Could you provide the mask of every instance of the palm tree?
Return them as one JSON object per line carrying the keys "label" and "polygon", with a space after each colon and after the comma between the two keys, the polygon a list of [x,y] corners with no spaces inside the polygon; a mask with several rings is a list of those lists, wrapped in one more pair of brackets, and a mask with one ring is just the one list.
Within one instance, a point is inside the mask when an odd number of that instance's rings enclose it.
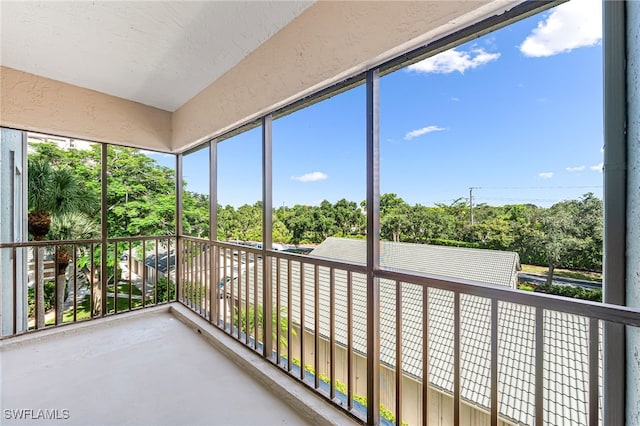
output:
{"label": "palm tree", "polygon": [[[51,226],[49,233],[50,238],[56,240],[64,240],[93,239],[100,235],[100,227],[94,220],[84,213],[76,212],[72,212],[52,217]],[[56,318],[58,323],[62,322],[62,318],[65,292],[67,284],[66,277],[66,271],[68,266],[72,259],[71,251],[75,249],[71,246],[66,245],[62,245],[58,247],[56,259],[56,293],[57,291]],[[74,293],[73,297],[77,297]]]}
{"label": "palm tree", "polygon": [[[70,213],[88,210],[90,198],[84,187],[71,171],[66,169],[55,169],[47,162],[42,159],[35,160],[28,159],[28,230],[35,242],[45,240],[50,229],[52,216],[58,216]],[[37,267],[38,274],[35,278],[35,283],[37,287],[38,299],[36,303],[36,323],[39,328],[44,326],[44,279],[43,274],[44,268],[43,247],[38,247],[36,251]],[[59,250],[56,265],[57,274],[61,265],[58,261],[64,262],[64,252]]]}

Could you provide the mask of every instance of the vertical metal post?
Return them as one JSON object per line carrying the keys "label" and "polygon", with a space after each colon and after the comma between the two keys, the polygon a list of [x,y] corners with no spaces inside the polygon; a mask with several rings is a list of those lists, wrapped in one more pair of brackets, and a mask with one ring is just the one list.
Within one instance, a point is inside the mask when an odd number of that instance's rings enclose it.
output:
{"label": "vertical metal post", "polygon": [[375,271],[379,269],[379,250],[380,246],[379,239],[380,226],[379,221],[380,193],[379,178],[379,70],[369,70],[366,74],[366,155],[366,172],[367,192],[366,199],[367,221],[367,379],[367,424],[376,426],[380,424],[379,402],[380,398],[380,325],[379,321],[380,303],[380,294],[379,279],[375,277]]}
{"label": "vertical metal post", "polygon": [[[131,268],[132,264],[132,242],[133,241],[129,240],[128,245],[128,252],[127,256],[129,276],[128,279],[129,290],[128,294],[129,298],[128,303],[128,309],[131,310],[132,308],[132,285],[133,285]],[[169,301],[169,294],[167,294],[167,301]],[[169,273],[166,275],[169,276]],[[166,290],[169,291],[169,288]]]}
{"label": "vertical metal post", "polygon": [[353,334],[352,330],[353,326],[353,310],[352,306],[353,302],[352,291],[352,272],[348,270],[347,277],[347,400],[348,398],[347,404],[348,410],[351,411],[353,407],[353,373],[352,369],[353,361]]}
{"label": "vertical metal post", "polygon": [[147,272],[146,257],[146,240],[142,239],[142,268],[143,266],[142,275],[142,284],[141,282],[142,290],[141,288],[142,292],[141,298],[142,302],[142,307],[145,307],[145,303],[146,285],[147,275],[146,270]]}
{"label": "vertical metal post", "polygon": [[210,224],[209,239],[211,241],[217,241],[217,203],[218,205],[217,193],[217,141],[214,139],[209,142],[209,197],[209,220]]}
{"label": "vertical metal post", "polygon": [[101,291],[101,316],[105,316],[107,313],[107,276],[108,272],[107,267],[107,250],[108,252],[107,241],[108,230],[107,223],[107,183],[108,151],[108,144],[102,144],[101,147],[101,226],[101,243],[102,247],[101,252],[101,277],[100,281]]}
{"label": "vertical metal post", "polygon": [[[217,207],[218,203],[217,160],[217,141],[214,139],[209,141],[209,228],[209,240],[212,242],[217,241]],[[210,242],[210,267],[209,273],[210,281],[210,320],[215,317],[217,326],[217,313],[219,305],[219,298],[214,296],[217,292],[219,285],[219,280],[218,276],[219,272],[218,264],[217,251],[216,247]],[[248,315],[246,322],[248,325]]]}
{"label": "vertical metal post", "polygon": [[114,313],[118,313],[118,282],[117,278],[118,274],[118,258],[117,254],[118,250],[118,242],[114,242],[114,264],[113,268],[114,276]]}
{"label": "vertical metal post", "polygon": [[221,266],[220,255],[221,251],[221,247],[216,245],[212,248],[214,259],[214,265],[213,263],[214,271],[213,273],[214,277],[214,287],[215,303],[212,309],[212,316],[214,323],[214,325],[219,326],[220,322],[220,300],[222,296],[220,289],[220,284],[224,278],[220,273]]}
{"label": "vertical metal post", "polygon": [[396,301],[395,313],[396,317],[396,348],[395,393],[395,410],[396,424],[401,426],[402,422],[402,344],[402,284],[400,281],[396,281],[396,287],[395,291]]}
{"label": "vertical metal post", "polygon": [[[171,238],[167,237],[166,241],[167,247],[167,271],[166,275],[167,285],[167,297],[166,301],[168,304],[171,300],[170,294],[171,294],[170,288],[171,286],[171,278],[170,280],[172,268],[171,265],[172,265],[171,258]],[[130,252],[129,255],[129,259],[131,255],[131,253]],[[164,296],[163,299],[164,301]]]}
{"label": "vertical metal post", "polygon": [[242,328],[241,324],[242,312],[242,283],[243,279],[246,274],[246,266],[243,274],[242,264],[243,252],[242,250],[238,250],[237,255],[238,268],[237,291],[237,307],[236,309],[237,313],[236,318],[237,336],[238,340],[241,340],[241,336]]}
{"label": "vertical metal post", "polygon": [[[154,304],[158,305],[158,285],[159,265],[159,258],[158,260],[159,252],[159,245],[160,241],[157,237],[155,240],[155,262],[154,285]],[[167,258],[167,271],[168,269],[168,256]]]}
{"label": "vertical metal post", "polygon": [[281,317],[280,319],[281,301],[280,293],[281,291],[281,259],[275,257],[276,263],[276,310],[275,314],[276,340],[276,364],[280,365],[281,354],[280,341],[282,337],[281,334],[280,325]]}
{"label": "vertical metal post", "polygon": [[223,310],[223,330],[227,331],[227,318],[228,314],[227,303],[227,278],[233,279],[232,275],[233,271],[232,270],[232,266],[228,268],[230,269],[230,275],[227,275],[227,248],[222,247],[223,263],[223,271],[224,271],[222,280],[223,284],[222,286]]}
{"label": "vertical metal post", "polygon": [[299,264],[300,302],[300,379],[304,381],[305,375],[305,334],[306,330],[305,321],[305,283],[304,264],[301,260]]}
{"label": "vertical metal post", "polygon": [[422,344],[423,348],[422,371],[422,426],[428,426],[429,422],[429,299],[428,294],[429,290],[427,286],[422,286],[422,305],[423,309],[422,320],[422,326],[423,340]]}
{"label": "vertical metal post", "polygon": [[258,321],[258,305],[259,307],[258,298],[258,275],[257,271],[258,263],[258,257],[255,253],[253,254],[254,264],[253,284],[254,288],[254,319],[253,323],[254,343],[254,348],[257,352],[258,348],[258,332],[259,328]]}
{"label": "vertical metal post", "polygon": [[320,385],[319,377],[321,373],[320,368],[319,352],[320,346],[320,304],[319,297],[320,299],[319,284],[319,266],[314,264],[314,365],[313,367],[315,372],[314,377],[314,385],[315,389],[318,389]]}
{"label": "vertical metal post", "polygon": [[599,340],[599,320],[596,318],[589,318],[589,359],[588,363],[589,367],[589,401],[588,418],[589,426],[599,426]]}
{"label": "vertical metal post", "polygon": [[544,309],[540,307],[536,307],[535,312],[535,426],[544,426],[544,342]]}
{"label": "vertical metal post", "polygon": [[330,268],[330,304],[329,308],[330,342],[330,399],[334,401],[335,395],[335,347],[336,343],[335,338],[335,268]]}
{"label": "vertical metal post", "polygon": [[[247,251],[245,254],[245,316],[245,344],[249,347],[250,339],[250,330],[249,325],[250,297],[249,285],[250,279],[249,269],[250,261],[250,253]],[[255,269],[254,272],[255,275]]]}
{"label": "vertical metal post", "polygon": [[[18,304],[17,302],[18,298],[17,285],[17,251],[16,247],[12,247],[12,260],[13,294],[13,300],[12,323],[13,335],[17,334],[17,308]],[[75,319],[75,310],[74,312],[74,321]],[[75,303],[74,306],[75,309]]]}
{"label": "vertical metal post", "polygon": [[292,314],[293,311],[292,306],[292,285],[291,281],[292,277],[291,264],[291,259],[287,259],[287,371],[290,372],[292,371]]}
{"label": "vertical metal post", "polygon": [[[627,159],[626,126],[627,122],[626,99],[626,32],[625,1],[603,1],[603,12],[604,136],[604,217],[603,300],[607,303],[624,305],[626,301],[626,237],[627,225],[626,221]],[[625,350],[625,331],[623,325],[605,322],[604,329],[603,378],[604,382],[603,421],[605,425],[619,425],[625,422],[626,369]]]}
{"label": "vertical metal post", "polygon": [[461,400],[460,396],[461,390],[461,368],[460,355],[461,327],[460,323],[461,312],[460,293],[456,291],[454,294],[454,310],[453,314],[454,320],[454,346],[453,350],[454,362],[453,380],[454,384],[454,404],[453,408],[454,426],[460,426],[460,404]]}
{"label": "vertical metal post", "polygon": [[203,307],[204,297],[205,291],[204,291],[206,283],[205,280],[205,273],[204,273],[206,265],[205,261],[206,257],[206,245],[203,243],[199,243],[199,248],[198,265],[199,269],[198,276],[199,279],[197,301],[198,299],[198,311],[201,316],[203,312]]}
{"label": "vertical metal post", "polygon": [[78,247],[74,243],[73,248],[73,255],[72,259],[73,265],[73,322],[77,322],[77,272],[78,274],[77,266],[77,255]]}
{"label": "vertical metal post", "polygon": [[58,275],[58,266],[59,246],[54,246],[54,260],[53,264],[54,272],[54,303],[55,317],[54,324],[57,325],[59,324],[59,312],[58,281],[57,277]]}
{"label": "vertical metal post", "polygon": [[498,342],[499,342],[498,329],[498,313],[499,303],[497,299],[491,299],[491,389],[490,387],[491,395],[491,426],[498,426],[498,351],[499,347]]}
{"label": "vertical metal post", "polygon": [[[229,334],[233,336],[234,317],[235,299],[235,283],[240,279],[239,272],[236,278],[235,270],[234,249],[229,249],[230,275],[230,279],[229,283],[230,287],[229,308]],[[264,320],[266,323],[266,318]]]}
{"label": "vertical metal post", "polygon": [[176,227],[175,232],[176,237],[175,258],[175,275],[176,301],[182,301],[182,287],[183,283],[182,276],[183,256],[182,237],[183,229],[182,222],[183,178],[183,154],[178,154],[176,157],[176,186],[175,191],[176,195],[175,218]]}
{"label": "vertical metal post", "polygon": [[272,296],[272,264],[268,252],[272,247],[272,115],[267,115],[262,118],[262,188],[263,208],[262,251],[263,273],[263,336],[264,341],[263,350],[263,356],[271,359],[273,346],[272,337],[272,307],[273,303]]}
{"label": "vertical metal post", "polygon": [[44,326],[44,321],[41,322],[39,312],[44,311],[44,307],[40,300],[40,296],[41,289],[39,283],[43,283],[44,277],[44,266],[40,268],[41,263],[40,259],[43,254],[43,246],[33,246],[34,254],[34,275],[35,279],[34,288],[34,293],[35,301],[34,299],[35,311],[35,328],[38,329]]}
{"label": "vertical metal post", "polygon": [[90,245],[90,286],[89,284],[90,290],[90,317],[92,320],[95,316],[95,308],[96,310],[95,303],[94,285],[95,277],[94,272],[95,268],[94,255],[95,247],[93,242]]}

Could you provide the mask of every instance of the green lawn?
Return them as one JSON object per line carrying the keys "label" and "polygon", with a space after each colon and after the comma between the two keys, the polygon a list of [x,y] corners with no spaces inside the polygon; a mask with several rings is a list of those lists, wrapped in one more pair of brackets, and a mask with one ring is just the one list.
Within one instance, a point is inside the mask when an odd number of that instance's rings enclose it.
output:
{"label": "green lawn", "polygon": [[[129,289],[131,288],[132,295],[140,295],[142,294],[141,290],[136,287],[135,285],[123,284],[119,284],[118,287],[118,294],[129,294]],[[108,292],[114,292],[113,285],[108,286]]]}
{"label": "green lawn", "polygon": [[[90,317],[90,298],[88,295],[82,303],[77,305],[77,312],[76,319],[79,321]],[[118,312],[128,311],[129,307],[129,302],[128,298],[118,298]],[[63,313],[63,322],[73,322],[73,309],[71,308]],[[107,300],[107,309],[109,313],[114,313],[114,305],[113,298],[109,297]],[[132,303],[131,307],[134,308],[140,307],[142,303],[141,300],[132,299],[131,303]],[[55,324],[55,316],[46,321],[46,326]]]}
{"label": "green lawn", "polygon": [[[602,274],[597,272],[575,271],[563,269],[554,269],[554,276],[599,282],[602,282]],[[545,266],[530,265],[526,264],[522,264],[522,272],[542,275],[546,276],[548,272],[548,268]]]}

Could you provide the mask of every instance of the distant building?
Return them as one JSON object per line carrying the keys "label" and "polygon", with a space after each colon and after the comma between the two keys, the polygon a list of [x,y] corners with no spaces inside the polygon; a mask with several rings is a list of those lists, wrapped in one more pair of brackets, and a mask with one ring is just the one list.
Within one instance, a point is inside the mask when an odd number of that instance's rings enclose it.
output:
{"label": "distant building", "polygon": [[[588,324],[587,319],[567,314],[545,316],[545,390],[551,403],[546,409],[545,417],[550,424],[586,424],[588,411]],[[501,424],[534,424],[535,310],[526,306],[500,302],[499,309],[499,362],[499,413]],[[513,252],[388,242],[381,242],[381,266],[388,268],[406,270],[515,288],[520,267],[518,254]],[[491,303],[488,299],[464,295],[461,299],[461,411],[461,424],[490,425],[490,393]],[[429,289],[429,353],[431,369],[429,378],[431,407],[430,424],[441,425],[451,424],[453,420],[453,379],[454,301],[453,292]],[[422,354],[422,287],[404,283],[402,290],[403,390],[403,416],[410,424],[419,423],[421,418]],[[381,356],[381,402],[391,409],[394,405],[395,377],[395,282],[381,280],[380,344]],[[312,252],[310,256],[353,262],[364,263],[366,258],[366,241],[330,237]],[[366,354],[366,276],[353,273],[353,342],[355,353]],[[346,292],[347,282],[346,273],[336,270],[334,275],[336,312],[335,322],[336,342],[339,347],[347,348]],[[307,266],[305,270],[305,329],[309,335],[314,331],[313,313],[314,307],[313,287],[314,269]],[[320,267],[318,273],[321,310],[325,311],[329,305],[330,278],[329,269]],[[320,352],[321,364],[328,365],[330,327],[328,314],[320,316],[320,331],[323,347]],[[300,297],[299,284],[295,279],[300,273],[298,264],[292,263],[293,317],[300,324],[299,301]],[[355,356],[356,393],[365,394],[366,358]],[[346,365],[338,365],[336,371],[340,381],[346,382]],[[305,344],[305,363],[313,359],[313,345]]]}

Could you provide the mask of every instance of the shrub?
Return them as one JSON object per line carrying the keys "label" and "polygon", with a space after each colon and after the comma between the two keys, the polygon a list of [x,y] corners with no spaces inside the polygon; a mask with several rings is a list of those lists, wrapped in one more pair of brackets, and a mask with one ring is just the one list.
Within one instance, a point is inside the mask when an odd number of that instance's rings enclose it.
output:
{"label": "shrub", "polygon": [[[56,290],[55,281],[46,281],[44,284],[44,312],[48,311],[54,308],[55,304]],[[34,287],[28,288],[28,313],[29,317],[33,317],[35,314],[35,292]]]}

